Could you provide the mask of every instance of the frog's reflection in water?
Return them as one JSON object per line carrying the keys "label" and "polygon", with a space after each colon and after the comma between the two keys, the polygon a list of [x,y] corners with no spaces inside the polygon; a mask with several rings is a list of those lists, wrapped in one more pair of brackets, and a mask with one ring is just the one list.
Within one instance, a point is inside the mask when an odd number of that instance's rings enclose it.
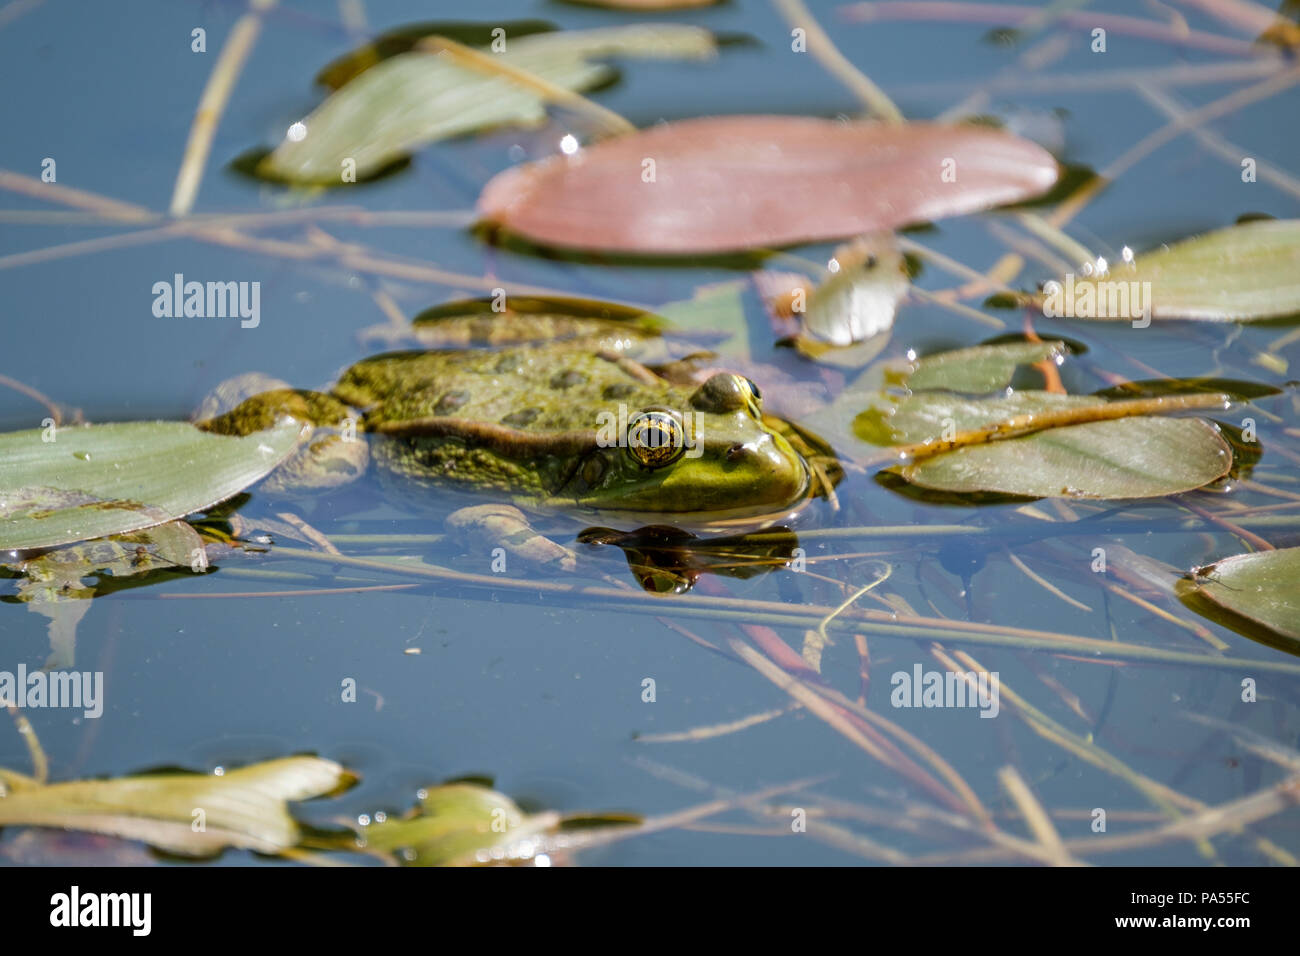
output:
{"label": "frog's reflection in water", "polygon": [[597,527],[587,529],[578,536],[579,542],[593,548],[615,546],[623,550],[629,567],[639,584],[648,591],[659,593],[682,593],[691,589],[702,574],[714,574],[743,579],[755,577],[789,565],[798,558],[798,537],[786,527],[777,527],[750,534],[703,538],[670,525],[652,525],[628,533]]}

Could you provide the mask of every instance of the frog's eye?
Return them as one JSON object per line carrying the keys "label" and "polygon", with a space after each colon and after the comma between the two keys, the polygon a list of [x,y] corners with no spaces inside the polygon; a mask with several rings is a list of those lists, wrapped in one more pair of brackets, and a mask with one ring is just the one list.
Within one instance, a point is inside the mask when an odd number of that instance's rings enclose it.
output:
{"label": "frog's eye", "polygon": [[717,413],[723,413],[747,408],[756,409],[761,398],[758,388],[748,379],[740,375],[729,373],[720,373],[712,376],[707,380],[691,395],[690,402],[692,406],[702,411]]}
{"label": "frog's eye", "polygon": [[668,411],[652,410],[643,412],[632,418],[628,425],[627,440],[628,454],[640,465],[651,468],[665,467],[675,461],[685,452],[685,432],[680,418]]}

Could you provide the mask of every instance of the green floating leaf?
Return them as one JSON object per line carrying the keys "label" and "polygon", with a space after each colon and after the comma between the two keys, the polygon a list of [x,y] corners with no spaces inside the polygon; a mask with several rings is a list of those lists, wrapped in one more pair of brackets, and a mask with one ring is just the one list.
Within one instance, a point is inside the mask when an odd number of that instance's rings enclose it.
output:
{"label": "green floating leaf", "polygon": [[554,31],[558,27],[549,21],[537,20],[498,21],[487,22],[445,21],[427,21],[410,24],[378,34],[366,44],[330,62],[316,75],[316,82],[332,89],[338,89],[364,71],[393,56],[411,51],[422,39],[435,35],[446,37],[460,43],[473,46],[488,46],[494,37],[504,37],[508,43],[528,35]]}
{"label": "green floating leaf", "polygon": [[1040,497],[1070,497],[1112,499],[1158,497],[1197,489],[1225,475],[1232,464],[1232,452],[1215,425],[1201,419],[1141,416],[1048,429],[1022,437],[959,448],[894,470],[909,482],[928,488],[952,492],[992,492]]}
{"label": "green floating leaf", "polygon": [[234,495],[271,472],[295,447],[302,426],[287,418],[273,428],[244,437],[210,434],[184,422],[136,422],[61,428],[54,435],[55,441],[42,440],[48,433],[38,429],[0,434],[0,551],[42,548],[141,530],[201,511]]}
{"label": "green floating leaf", "polygon": [[[1185,409],[1222,408],[1227,397],[1219,394],[1158,396],[1147,401],[1113,402],[1103,397],[1023,390],[976,399],[960,392],[985,393],[1007,388],[1018,366],[1065,355],[1066,343],[1007,342],[941,353],[899,367],[896,363],[875,366],[843,395],[858,408],[847,443],[836,445],[865,465],[888,465],[888,471],[917,486],[950,493],[993,493],[1025,496],[1118,499],[1164,496],[1197,489],[1226,475],[1233,463],[1232,448],[1214,423],[1198,418],[1165,418],[1161,414]],[[861,441],[888,448],[863,456],[855,446]],[[839,400],[837,412],[848,407]]]}
{"label": "green floating leaf", "polygon": [[[306,136],[296,140],[288,137],[256,166],[260,176],[302,184],[341,185],[346,162],[354,163],[357,178],[366,178],[410,154],[414,149],[434,141],[500,125],[539,125],[546,120],[546,105],[537,93],[504,76],[485,73],[433,52],[413,51],[387,58],[354,77],[302,121]],[[636,25],[509,38],[505,52],[493,53],[505,65],[531,73],[555,85],[578,92],[594,88],[615,76],[611,67],[592,62],[592,58],[617,55],[674,58],[704,58],[716,50],[712,34],[703,28],[681,25]]]}
{"label": "green floating leaf", "polygon": [[[1020,394],[1045,396],[1049,393],[1021,393],[980,402],[935,393],[914,404],[904,400],[899,390],[921,391],[938,389],[982,395],[1008,387],[1018,367],[1065,355],[1068,350],[1062,341],[1040,342],[1009,341],[938,353],[909,361],[893,359],[873,364],[826,407],[807,416],[804,423],[827,437],[835,447],[850,455],[858,441],[880,446],[924,441],[940,434],[943,419],[951,416],[962,430],[1035,410],[1021,403]],[[1058,396],[1032,400],[1042,403],[1056,403]],[[1065,398],[1065,402],[1087,402],[1082,398]],[[909,422],[911,416],[921,416],[919,421]]]}
{"label": "green floating leaf", "polygon": [[[168,852],[189,856],[208,856],[231,846],[273,855],[296,845],[300,838],[299,827],[288,812],[287,802],[313,798],[333,791],[349,779],[345,769],[331,760],[302,756],[264,762],[217,775],[188,773],[151,775],[39,785],[13,790],[0,799],[0,826],[27,825],[81,830],[140,840]],[[202,829],[194,827],[199,814],[201,810]]]}
{"label": "green floating leaf", "polygon": [[854,433],[859,439],[878,445],[908,445],[936,440],[948,433],[969,432],[1026,415],[1093,407],[1104,404],[1104,400],[1089,396],[1075,396],[1039,391],[1026,390],[986,399],[976,399],[940,392],[917,392],[902,398],[884,393],[874,397],[874,403],[854,420]]}
{"label": "green floating leaf", "polygon": [[1194,570],[1193,593],[1213,604],[1286,638],[1300,641],[1300,547],[1236,555]]}
{"label": "green floating leaf", "polygon": [[534,863],[545,837],[555,832],[560,822],[559,815],[550,812],[532,815],[525,814],[509,797],[483,786],[467,783],[453,783],[429,789],[414,812],[404,819],[390,819],[367,826],[361,834],[368,849],[393,853],[404,865],[425,866],[461,866],[500,863]]}
{"label": "green floating leaf", "polygon": [[940,389],[973,394],[983,394],[1007,387],[1019,366],[1033,364],[1049,359],[1060,360],[1067,351],[1065,344],[1059,341],[1027,342],[1000,343],[950,351],[918,359],[912,365],[912,372],[903,379],[910,389]]}
{"label": "green floating leaf", "polygon": [[[1133,265],[1116,264],[1106,276],[1089,278],[1066,277],[1056,298],[1041,294],[1035,298],[1049,314],[1084,319],[1134,319],[1133,294],[1149,281],[1149,304],[1153,319],[1194,319],[1212,321],[1248,321],[1300,314],[1300,220],[1258,220],[1207,233],[1154,251],[1138,254]],[[1121,297],[1128,300],[1127,309],[1119,303]]]}

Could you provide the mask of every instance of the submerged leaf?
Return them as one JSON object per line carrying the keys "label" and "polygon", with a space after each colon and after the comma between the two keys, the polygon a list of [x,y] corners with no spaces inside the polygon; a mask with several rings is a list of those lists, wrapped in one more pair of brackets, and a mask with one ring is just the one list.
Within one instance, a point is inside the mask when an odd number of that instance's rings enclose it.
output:
{"label": "submerged leaf", "polygon": [[[482,72],[439,53],[415,50],[380,61],[345,84],[301,122],[302,138],[289,136],[256,166],[260,176],[297,183],[340,185],[350,168],[358,179],[373,175],[426,143],[499,125],[538,125],[546,119],[546,105],[538,93],[505,76]],[[704,58],[716,50],[711,32],[701,28],[682,25],[637,25],[580,31],[538,34],[509,40],[506,52],[492,54],[505,65],[536,75],[554,85],[578,92],[590,89],[613,77],[612,68],[592,61],[593,57],[618,56]]]}
{"label": "submerged leaf", "polygon": [[[1148,305],[1154,319],[1195,319],[1211,321],[1248,321],[1300,314],[1300,220],[1256,220],[1212,232],[1136,256],[1133,265],[1118,263],[1104,276],[1088,278],[1067,276],[1054,296],[1051,289],[1035,298],[1048,314],[1083,319],[1133,319],[1142,313],[1141,305]],[[1149,283],[1149,296],[1143,293],[1142,283]]]}
{"label": "submerged leaf", "polygon": [[135,531],[184,517],[231,497],[268,474],[295,448],[302,426],[286,418],[273,427],[242,438],[211,434],[182,422],[135,422],[60,428],[48,442],[46,431],[38,429],[0,434],[0,551],[40,548]]}
{"label": "submerged leaf", "polygon": [[1055,159],[1036,144],[987,128],[926,123],[846,123],[806,117],[762,115],[702,118],[664,124],[591,146],[570,157],[555,157],[509,169],[493,178],[482,191],[478,207],[481,218],[543,245],[634,254],[718,253],[841,238],[979,210],[1036,196],[1050,188],[1059,174]]}
{"label": "submerged leaf", "polygon": [[1286,638],[1300,641],[1300,547],[1294,547],[1232,556],[1194,570],[1194,593],[1220,607]]}
{"label": "submerged leaf", "polygon": [[[146,775],[105,780],[74,781],[12,790],[0,800],[0,826],[23,825],[77,829],[141,840],[165,851],[188,856],[207,856],[231,846],[274,855],[297,844],[300,832],[285,803],[320,796],[338,788],[348,777],[343,768],[331,760],[302,756],[269,761],[215,775],[190,773]],[[196,811],[202,811],[203,828],[195,828]]]}
{"label": "submerged leaf", "polygon": [[89,608],[89,599],[96,596],[96,587],[85,585],[83,579],[98,574],[110,574],[115,578],[124,578],[147,573],[160,568],[180,566],[197,568],[196,559],[203,548],[203,541],[193,527],[182,521],[174,521],[135,533],[98,539],[52,549],[13,564],[1,565],[22,576],[17,585],[17,600],[26,603],[29,610],[49,618],[48,631],[51,653],[44,666],[49,670],[74,667],[76,627]]}

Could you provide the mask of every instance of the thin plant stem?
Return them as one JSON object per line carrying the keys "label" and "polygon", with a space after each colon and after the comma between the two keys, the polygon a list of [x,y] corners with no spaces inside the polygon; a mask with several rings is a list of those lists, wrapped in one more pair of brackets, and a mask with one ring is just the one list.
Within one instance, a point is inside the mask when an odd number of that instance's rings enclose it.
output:
{"label": "thin plant stem", "polygon": [[219,55],[200,98],[175,184],[170,206],[171,215],[180,217],[189,214],[195,200],[218,124],[234,87],[260,32],[264,13],[274,7],[276,0],[250,0],[249,10],[237,21]]}
{"label": "thin plant stem", "polygon": [[810,52],[819,60],[825,68],[859,98],[866,110],[887,122],[896,124],[904,122],[904,116],[888,95],[841,53],[801,0],[773,0],[774,5],[791,28],[804,30]]}

